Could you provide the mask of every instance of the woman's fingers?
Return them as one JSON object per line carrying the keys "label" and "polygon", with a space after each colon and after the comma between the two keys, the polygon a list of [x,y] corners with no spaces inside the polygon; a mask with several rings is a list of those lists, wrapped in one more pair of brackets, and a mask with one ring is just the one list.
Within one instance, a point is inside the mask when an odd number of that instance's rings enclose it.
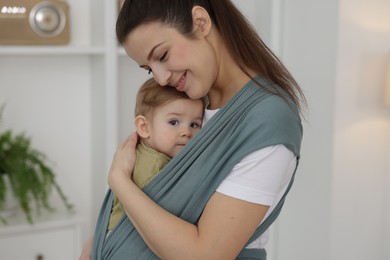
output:
{"label": "woman's fingers", "polygon": [[136,147],[138,140],[137,133],[131,133],[118,147],[113,159],[110,170],[108,181],[111,188],[118,181],[120,182],[122,178],[130,178],[133,171],[136,158]]}

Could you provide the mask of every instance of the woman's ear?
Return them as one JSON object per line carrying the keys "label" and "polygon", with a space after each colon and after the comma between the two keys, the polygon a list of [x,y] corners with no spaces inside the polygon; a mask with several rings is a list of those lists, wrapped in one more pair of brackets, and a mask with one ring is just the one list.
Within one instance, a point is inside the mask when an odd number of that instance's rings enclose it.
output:
{"label": "woman's ear", "polygon": [[192,8],[193,28],[193,32],[196,34],[206,36],[208,35],[211,29],[212,23],[211,19],[207,11],[203,7],[199,6],[195,6]]}
{"label": "woman's ear", "polygon": [[137,117],[136,115],[134,122],[135,122],[135,126],[137,130],[138,135],[142,138],[147,138],[150,136],[149,129],[149,123],[145,116],[139,115]]}

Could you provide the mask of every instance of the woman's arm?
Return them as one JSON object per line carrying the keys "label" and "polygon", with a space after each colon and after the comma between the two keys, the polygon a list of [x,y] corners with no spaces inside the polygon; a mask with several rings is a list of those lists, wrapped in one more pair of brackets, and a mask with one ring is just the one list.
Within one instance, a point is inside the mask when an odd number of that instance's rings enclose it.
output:
{"label": "woman's arm", "polygon": [[166,259],[234,259],[245,245],[265,215],[269,207],[240,200],[216,192],[209,200],[197,225],[191,224],[168,212],[155,203],[134,184],[129,177],[134,166],[136,139],[135,135],[131,135],[117,150],[109,176],[109,185],[122,203],[127,214],[139,233],[152,251],[161,258]]}
{"label": "woman's arm", "polygon": [[79,259],[80,260],[90,260],[91,258],[91,253],[93,240],[93,236],[90,236],[88,240],[85,243],[80,256]]}

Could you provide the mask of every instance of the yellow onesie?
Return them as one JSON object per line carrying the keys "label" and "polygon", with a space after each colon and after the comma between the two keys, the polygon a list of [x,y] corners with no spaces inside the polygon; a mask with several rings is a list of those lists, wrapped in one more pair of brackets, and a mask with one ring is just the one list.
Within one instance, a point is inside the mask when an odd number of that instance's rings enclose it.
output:
{"label": "yellow onesie", "polygon": [[[132,177],[135,184],[141,189],[152,180],[163,167],[169,162],[171,158],[166,155],[146,146],[142,141],[137,146],[137,155],[134,170]],[[124,212],[122,205],[119,201],[115,195],[113,202],[112,209],[109,220],[108,231],[110,231],[114,228],[121,218]]]}

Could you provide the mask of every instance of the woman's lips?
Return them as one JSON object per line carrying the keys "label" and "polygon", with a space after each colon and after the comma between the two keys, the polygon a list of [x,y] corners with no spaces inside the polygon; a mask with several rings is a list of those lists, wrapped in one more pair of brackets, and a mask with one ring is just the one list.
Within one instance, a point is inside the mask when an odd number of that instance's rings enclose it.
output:
{"label": "woman's lips", "polygon": [[184,91],[185,84],[186,80],[186,73],[187,73],[186,71],[177,83],[176,86],[175,86],[178,91]]}

